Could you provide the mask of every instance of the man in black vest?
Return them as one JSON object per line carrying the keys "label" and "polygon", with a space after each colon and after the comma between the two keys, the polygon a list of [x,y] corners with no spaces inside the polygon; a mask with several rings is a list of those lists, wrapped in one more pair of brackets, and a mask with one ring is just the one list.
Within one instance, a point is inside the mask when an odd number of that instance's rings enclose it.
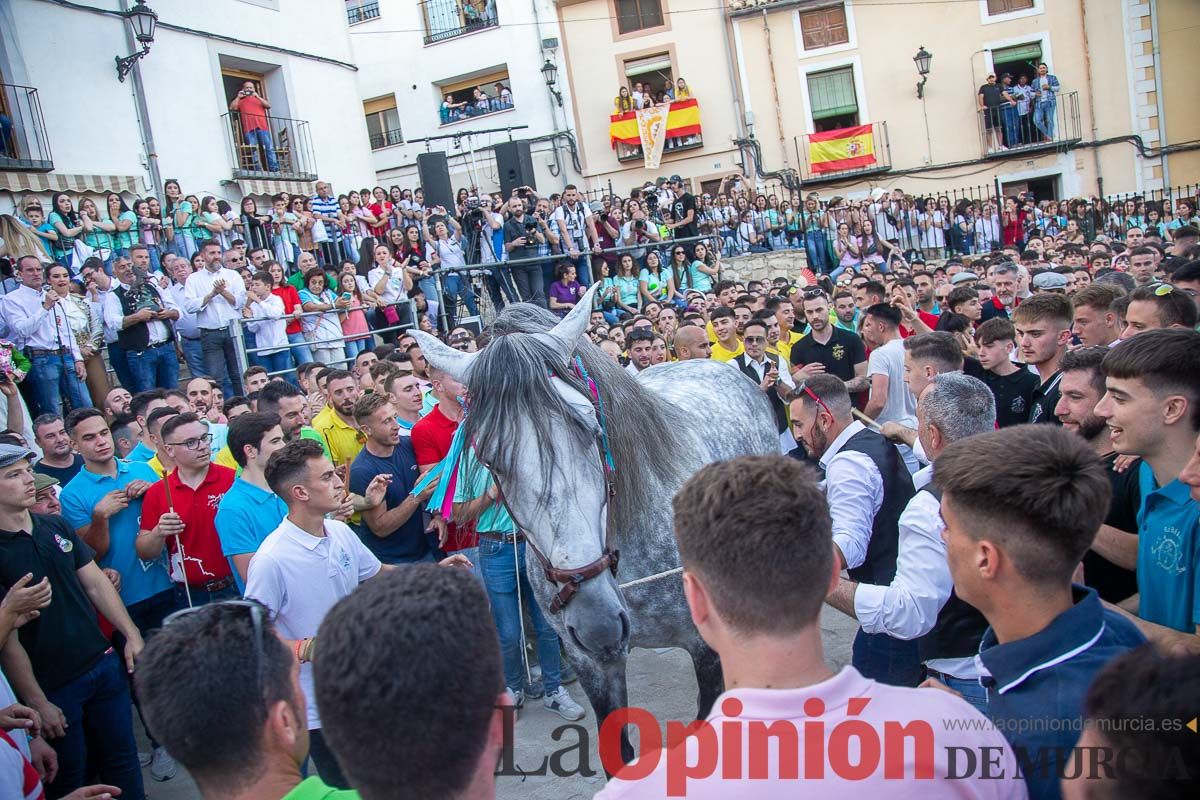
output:
{"label": "man in black vest", "polygon": [[[774,413],[779,433],[784,436],[787,431],[786,401],[795,387],[789,371],[777,355],[766,353],[767,339],[767,324],[761,320],[751,320],[744,328],[744,352],[728,362],[757,384],[764,393]],[[782,452],[793,450],[794,444],[789,442]]]}
{"label": "man in black vest", "polygon": [[[895,577],[889,584],[869,584],[843,578],[825,602],[860,621],[864,633],[886,634],[901,640],[918,640],[919,654],[927,674],[959,692],[969,702],[986,713],[987,699],[974,658],[987,623],[980,612],[954,595],[942,534],[944,527],[940,513],[940,494],[932,484],[934,466],[926,466],[912,477],[917,491],[898,520],[899,535]],[[949,443],[994,430],[996,419],[995,399],[985,383],[959,372],[938,374],[922,388],[917,409],[918,437],[932,462]]]}
{"label": "man in black vest", "polygon": [[[825,474],[824,488],[830,508],[834,543],[841,563],[854,582],[887,586],[896,574],[900,515],[914,495],[913,480],[898,449],[876,431],[853,419],[851,401],[844,382],[835,376],[818,373],[810,377],[791,402],[792,433],[811,458],[819,458],[819,465]],[[894,685],[916,686],[923,677],[916,641],[906,641],[881,633],[868,633],[860,629],[854,641],[852,663],[864,676]]]}
{"label": "man in black vest", "polygon": [[104,314],[105,324],[117,334],[117,343],[126,356],[134,383],[128,388],[135,393],[157,388],[175,388],[179,378],[179,362],[175,352],[172,321],[179,318],[179,310],[169,306],[153,280],[148,280],[146,274],[136,269],[129,258],[118,256],[113,263],[113,273],[118,283],[105,299]]}

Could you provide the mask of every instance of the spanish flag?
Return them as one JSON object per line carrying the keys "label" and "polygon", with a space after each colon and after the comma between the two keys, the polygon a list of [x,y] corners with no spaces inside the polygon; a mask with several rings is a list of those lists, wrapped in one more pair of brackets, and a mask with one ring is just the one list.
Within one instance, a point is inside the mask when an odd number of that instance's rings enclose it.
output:
{"label": "spanish flag", "polygon": [[812,134],[809,137],[809,163],[813,173],[833,172],[864,168],[876,164],[872,126],[863,125],[854,127]]}
{"label": "spanish flag", "polygon": [[[701,129],[698,102],[694,97],[670,103],[665,135],[668,139],[701,134]],[[629,111],[619,114],[610,116],[610,144],[614,150],[618,141],[631,146],[644,145],[638,126],[636,111]]]}

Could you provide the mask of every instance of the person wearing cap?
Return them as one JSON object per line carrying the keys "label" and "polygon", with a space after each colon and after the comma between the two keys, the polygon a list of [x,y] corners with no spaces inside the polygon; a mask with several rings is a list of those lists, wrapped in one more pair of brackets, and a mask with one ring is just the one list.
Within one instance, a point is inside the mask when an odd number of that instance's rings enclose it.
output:
{"label": "person wearing cap", "polygon": [[957,287],[962,286],[973,287],[975,283],[979,278],[976,273],[969,271],[962,271],[955,274],[949,279],[952,286]]}
{"label": "person wearing cap", "polygon": [[[19,700],[40,714],[43,734],[58,756],[58,773],[48,785],[50,796],[58,798],[82,787],[91,777],[120,788],[122,800],[143,800],[144,790],[132,725],[131,698],[126,676],[143,647],[143,640],[114,587],[95,561],[96,552],[60,517],[30,513],[37,501],[33,463],[36,453],[23,447],[0,443],[0,588],[5,592],[20,591],[32,580],[49,580],[53,600],[7,638],[0,660]],[[98,627],[97,610],[126,640],[123,663]]]}
{"label": "person wearing cap", "polygon": [[1045,271],[1034,276],[1032,283],[1033,289],[1037,292],[1051,292],[1061,294],[1066,294],[1068,281],[1065,275],[1052,271]]}
{"label": "person wearing cap", "polygon": [[[673,193],[673,197],[670,202],[671,213],[673,221],[666,226],[673,230],[674,238],[681,239],[696,237],[700,233],[696,216],[697,211],[695,197],[686,191],[683,179],[678,175],[672,175],[669,184]],[[692,249],[691,245],[687,245],[690,253]]]}
{"label": "person wearing cap", "polygon": [[36,504],[30,508],[30,512],[54,516],[61,515],[61,504],[59,500],[59,491],[60,481],[56,478],[40,473],[35,473],[35,486]]}

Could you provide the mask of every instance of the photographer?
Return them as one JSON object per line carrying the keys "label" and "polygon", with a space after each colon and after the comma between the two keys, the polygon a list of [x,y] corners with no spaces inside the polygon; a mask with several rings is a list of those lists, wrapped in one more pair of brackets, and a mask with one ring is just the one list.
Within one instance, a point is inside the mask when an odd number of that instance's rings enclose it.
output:
{"label": "photographer", "polygon": [[553,217],[567,254],[576,265],[580,283],[586,286],[591,284],[590,259],[589,249],[592,253],[598,253],[600,249],[596,229],[594,216],[586,201],[581,198],[575,185],[569,183],[564,189],[561,205],[555,210]]}
{"label": "photographer", "polygon": [[[452,217],[445,215],[445,208],[439,207],[425,211],[426,223],[424,229],[425,237],[429,244],[428,260],[435,270],[447,270],[466,267],[463,249],[463,230]],[[471,315],[479,315],[474,293],[466,275],[458,271],[443,271],[441,275],[442,283],[442,301],[444,302],[448,328],[453,328],[457,303],[461,300]],[[431,223],[435,212],[441,213],[441,217]]]}
{"label": "photographer", "polygon": [[[541,245],[546,244],[546,237],[541,228],[545,225],[544,221],[539,225],[538,219],[526,215],[525,201],[520,196],[513,196],[508,202],[509,217],[504,224],[504,240],[509,259],[516,261],[538,258]],[[520,300],[547,307],[541,264],[531,261],[518,263],[505,267],[509,278],[514,285]]]}
{"label": "photographer", "polygon": [[[631,214],[631,218],[623,227],[621,231],[621,244],[628,247],[653,242],[657,243],[662,241],[657,225],[647,220],[646,215],[640,208],[635,206]],[[643,245],[636,248],[628,251],[639,265],[643,263],[647,250]]]}
{"label": "photographer", "polygon": [[262,171],[260,150],[266,154],[268,172],[278,172],[279,168],[271,132],[267,117],[271,104],[257,92],[254,82],[248,80],[244,82],[241,90],[229,106],[230,111],[237,113],[243,138],[246,144],[252,147],[256,170]]}

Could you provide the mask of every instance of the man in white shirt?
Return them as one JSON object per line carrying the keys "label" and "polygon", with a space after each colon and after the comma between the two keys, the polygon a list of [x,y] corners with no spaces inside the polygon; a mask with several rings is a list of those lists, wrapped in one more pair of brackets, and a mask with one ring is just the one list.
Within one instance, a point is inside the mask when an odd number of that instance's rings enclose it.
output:
{"label": "man in white shirt", "polygon": [[[116,332],[118,345],[125,354],[134,382],[128,388],[134,393],[156,388],[175,388],[179,381],[179,363],[175,353],[172,323],[180,314],[151,278],[135,269],[132,259],[117,255],[113,262],[113,275],[118,283],[106,296],[103,309],[104,326]],[[146,252],[140,244],[138,252]]]}
{"label": "man in white shirt", "polygon": [[[220,383],[226,397],[242,394],[241,380],[232,337],[229,327],[232,320],[238,318],[245,302],[246,290],[241,276],[235,271],[223,265],[219,243],[209,240],[200,244],[199,251],[202,257],[203,268],[187,277],[184,310],[196,314],[206,373]],[[228,251],[226,258],[236,257],[235,251]]]}
{"label": "man in white shirt", "polygon": [[[909,429],[916,428],[916,399],[904,381],[904,345],[898,329],[902,318],[899,309],[885,303],[877,303],[864,310],[861,334],[864,341],[871,350],[866,370],[870,381],[870,397],[863,412],[881,425],[894,422]],[[901,444],[899,449],[911,473],[916,473],[920,465],[910,446]]]}
{"label": "man in white shirt", "polygon": [[185,297],[187,293],[186,284],[187,278],[194,272],[188,260],[168,253],[164,258],[164,266],[171,280],[163,293],[170,298],[172,304],[180,314],[174,325],[178,340],[179,354],[182,362],[187,364],[189,373],[193,375],[205,374],[206,369],[200,339],[200,331],[196,313],[186,309]]}
{"label": "man in white shirt", "polygon": [[247,294],[247,301],[243,309],[243,315],[247,321],[244,325],[254,333],[259,363],[272,375],[280,377],[293,367],[292,358],[286,331],[287,320],[282,299],[271,292],[271,274],[261,271],[253,274]]}
{"label": "man in white shirt", "polygon": [[[792,433],[812,459],[817,457],[826,477],[823,485],[832,520],[833,542],[842,566],[855,582],[889,585],[896,572],[900,516],[914,494],[913,481],[898,449],[876,431],[853,419],[850,397],[842,380],[830,374],[818,374],[810,376],[791,402]],[[923,676],[916,642],[899,640],[884,633],[867,633],[860,629],[854,641],[852,664],[867,677],[895,685],[917,686]]]}
{"label": "man in white shirt", "polygon": [[579,282],[586,287],[591,284],[590,263],[592,253],[599,253],[600,247],[593,214],[588,205],[580,196],[575,185],[569,184],[564,187],[561,204],[554,212],[552,218],[558,230],[561,242],[567,256],[575,263]]}
{"label": "man in white shirt", "polygon": [[62,298],[54,292],[44,291],[45,274],[38,258],[34,256],[23,256],[18,259],[17,268],[21,286],[3,296],[1,307],[10,337],[17,346],[24,348],[31,362],[29,377],[39,409],[31,412],[62,414],[62,399],[67,398],[74,409],[93,407],[84,386],[85,367],[76,340],[70,329],[65,310],[57,307]]}
{"label": "man in white shirt", "polygon": [[780,438],[781,452],[789,452],[795,448],[795,441],[787,430],[786,402],[795,388],[795,383],[780,356],[767,353],[768,323],[762,319],[753,319],[745,324],[743,340],[744,352],[727,362],[755,382],[766,397],[775,416]]}
{"label": "man in white shirt", "polygon": [[[279,634],[297,651],[300,661],[300,682],[307,704],[307,722],[310,735],[310,754],[324,782],[343,790],[350,787],[320,732],[321,725],[313,687],[311,656],[319,647],[316,634],[327,612],[362,582],[393,567],[381,564],[348,525],[325,517],[341,507],[346,498],[346,487],[318,443],[309,439],[296,439],[272,455],[264,473],[271,490],[287,504],[288,514],[279,527],[263,541],[248,568],[245,596],[260,602],[270,610]],[[383,502],[391,475],[377,475],[364,493],[371,507]],[[441,563],[470,565],[462,555],[454,555]]]}
{"label": "man in white shirt", "polygon": [[[944,526],[940,513],[940,497],[931,484],[934,466],[926,466],[912,478],[917,492],[900,516],[896,574],[889,585],[874,585],[841,578],[825,602],[860,621],[863,630],[870,634],[884,633],[902,640],[919,640],[919,651],[928,675],[951,687],[982,711],[986,711],[987,695],[977,679],[982,675],[974,658],[987,623],[979,612],[955,598],[942,533]],[[933,461],[949,443],[995,429],[996,415],[993,394],[983,382],[958,372],[935,375],[924,387],[918,403],[918,435],[925,451]]]}

